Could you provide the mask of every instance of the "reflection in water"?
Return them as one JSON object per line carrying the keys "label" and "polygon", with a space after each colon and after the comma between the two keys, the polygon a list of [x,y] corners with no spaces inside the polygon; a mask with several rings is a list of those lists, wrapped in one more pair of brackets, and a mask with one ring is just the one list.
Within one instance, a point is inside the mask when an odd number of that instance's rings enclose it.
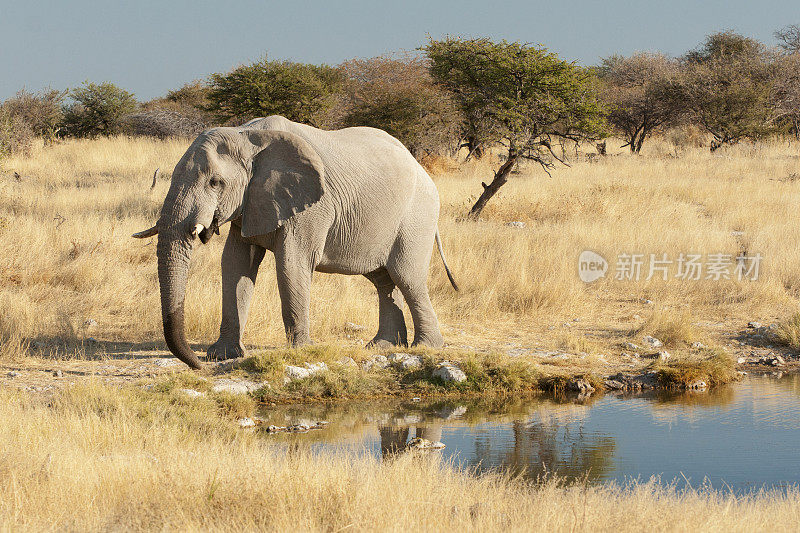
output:
{"label": "reflection in water", "polygon": [[276,441],[322,453],[341,449],[354,453],[370,453],[384,458],[403,451],[408,441],[415,437],[444,442],[448,448],[438,453],[478,472],[498,469],[534,479],[547,472],[568,478],[600,481],[661,476],[665,481],[689,479],[695,485],[707,478],[718,486],[723,482],[737,490],[776,484],[800,482],[800,460],[794,450],[800,438],[800,375],[751,376],[742,383],[704,393],[656,393],[633,395],[604,395],[585,402],[558,401],[545,397],[419,403],[404,401],[354,403],[327,405],[274,407],[261,414],[273,425],[286,425],[328,420],[326,428],[300,435],[269,435]]}

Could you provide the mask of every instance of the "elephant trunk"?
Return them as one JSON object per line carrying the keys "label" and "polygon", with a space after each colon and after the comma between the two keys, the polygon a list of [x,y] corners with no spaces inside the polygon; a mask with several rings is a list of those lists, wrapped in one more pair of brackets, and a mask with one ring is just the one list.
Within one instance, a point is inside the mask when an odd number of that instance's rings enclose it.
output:
{"label": "elephant trunk", "polygon": [[184,312],[184,301],[192,244],[187,238],[179,238],[161,233],[158,238],[157,252],[158,262],[158,271],[161,299],[162,317],[165,340],[170,351],[179,359],[195,370],[202,366],[196,355],[189,346],[185,335]]}

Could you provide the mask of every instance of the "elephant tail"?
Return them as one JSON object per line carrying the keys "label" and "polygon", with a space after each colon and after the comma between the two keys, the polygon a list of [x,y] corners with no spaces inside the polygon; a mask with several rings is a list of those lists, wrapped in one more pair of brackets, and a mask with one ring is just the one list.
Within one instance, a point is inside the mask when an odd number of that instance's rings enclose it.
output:
{"label": "elephant tail", "polygon": [[437,227],[435,238],[439,254],[442,260],[448,277],[453,287],[457,291],[459,291],[459,288],[450,270],[444,255],[439,232]]}

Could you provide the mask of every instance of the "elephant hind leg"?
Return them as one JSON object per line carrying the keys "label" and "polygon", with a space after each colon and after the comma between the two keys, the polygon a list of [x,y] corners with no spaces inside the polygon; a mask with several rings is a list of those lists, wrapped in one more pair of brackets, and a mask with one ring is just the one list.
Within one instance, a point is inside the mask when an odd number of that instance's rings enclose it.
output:
{"label": "elephant hind leg", "polygon": [[386,347],[397,345],[407,346],[407,331],[402,308],[402,295],[384,267],[364,275],[373,283],[377,291],[379,302],[379,328],[377,333],[367,346]]}
{"label": "elephant hind leg", "polygon": [[427,267],[415,269],[394,268],[388,267],[391,276],[399,288],[409,307],[413,320],[415,332],[413,346],[422,345],[440,349],[444,343],[439,327],[438,320],[430,299],[427,286]]}

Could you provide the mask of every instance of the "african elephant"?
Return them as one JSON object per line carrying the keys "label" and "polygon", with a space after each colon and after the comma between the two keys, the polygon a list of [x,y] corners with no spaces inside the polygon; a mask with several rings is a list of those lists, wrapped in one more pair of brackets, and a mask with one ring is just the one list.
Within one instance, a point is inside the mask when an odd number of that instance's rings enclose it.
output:
{"label": "african elephant", "polygon": [[222,319],[219,338],[208,350],[209,358],[224,359],[245,355],[242,337],[259,266],[267,249],[274,253],[283,322],[291,347],[311,342],[309,330],[310,285],[313,271],[365,276],[376,286],[379,303],[379,329],[371,344],[408,344],[401,295],[409,306],[415,330],[414,345],[441,346],[443,341],[427,289],[427,277],[434,239],[452,285],[458,290],[443,254],[437,224],[439,209],[438,191],[430,177],[398,140],[378,129],[358,126],[329,132],[276,116],[253,120],[237,128],[223,127],[206,130],[193,142],[174,169],[171,184],[155,227],[133,235],[140,239],[158,234],[157,252],[163,326],[166,343],[173,354],[194,369],[201,363],[186,341],[184,326],[184,296],[190,258],[197,239],[205,245],[225,222],[232,222],[222,255]]}

